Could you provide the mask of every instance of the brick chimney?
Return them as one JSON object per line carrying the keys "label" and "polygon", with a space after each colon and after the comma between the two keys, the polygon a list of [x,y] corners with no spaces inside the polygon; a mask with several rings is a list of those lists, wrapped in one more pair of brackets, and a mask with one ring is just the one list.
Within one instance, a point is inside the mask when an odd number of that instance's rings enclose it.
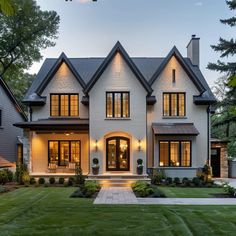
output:
{"label": "brick chimney", "polygon": [[190,41],[187,46],[187,57],[191,60],[192,64],[198,66],[199,68],[200,62],[199,53],[200,55],[199,48],[199,44],[200,38],[197,38],[196,35],[192,35],[192,37]]}

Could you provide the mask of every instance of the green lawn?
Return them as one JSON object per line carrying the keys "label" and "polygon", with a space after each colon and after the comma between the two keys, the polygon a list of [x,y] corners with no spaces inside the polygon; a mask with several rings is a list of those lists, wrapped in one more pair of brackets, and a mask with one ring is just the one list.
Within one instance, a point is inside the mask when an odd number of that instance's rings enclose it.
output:
{"label": "green lawn", "polygon": [[47,188],[40,187],[36,188],[22,188],[10,193],[0,195],[0,236],[11,235],[57,235],[64,235],[68,236],[73,235],[182,235],[235,235],[236,229],[236,206],[165,206],[153,205],[149,206],[141,205],[93,205],[92,200],[86,199],[72,199],[68,196],[73,192],[75,188],[53,187]]}
{"label": "green lawn", "polygon": [[214,197],[213,194],[224,194],[223,188],[199,188],[181,187],[158,187],[162,190],[161,191],[165,193],[166,197],[175,198],[210,198]]}

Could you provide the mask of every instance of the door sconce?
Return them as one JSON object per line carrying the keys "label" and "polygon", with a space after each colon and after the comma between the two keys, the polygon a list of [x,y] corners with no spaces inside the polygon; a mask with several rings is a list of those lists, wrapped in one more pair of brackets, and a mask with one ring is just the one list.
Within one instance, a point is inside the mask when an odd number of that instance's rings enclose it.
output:
{"label": "door sconce", "polygon": [[95,140],[95,150],[97,153],[98,149],[98,140]]}
{"label": "door sconce", "polygon": [[138,151],[141,151],[141,140],[138,140]]}

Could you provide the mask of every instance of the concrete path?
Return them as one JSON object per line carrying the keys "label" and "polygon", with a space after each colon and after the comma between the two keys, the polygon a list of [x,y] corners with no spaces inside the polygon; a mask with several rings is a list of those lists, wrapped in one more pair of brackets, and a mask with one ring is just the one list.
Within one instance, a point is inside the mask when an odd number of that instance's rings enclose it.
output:
{"label": "concrete path", "polygon": [[235,188],[236,188],[236,179],[230,178],[215,178],[214,180],[216,184],[222,184],[222,182],[226,182],[230,184],[228,185],[230,185]]}
{"label": "concrete path", "polygon": [[236,205],[236,198],[137,198],[138,200],[138,204],[142,204],[147,205],[151,204],[158,205]]}
{"label": "concrete path", "polygon": [[102,187],[97,197],[94,201],[94,204],[138,204],[138,201],[131,188],[132,187]]}

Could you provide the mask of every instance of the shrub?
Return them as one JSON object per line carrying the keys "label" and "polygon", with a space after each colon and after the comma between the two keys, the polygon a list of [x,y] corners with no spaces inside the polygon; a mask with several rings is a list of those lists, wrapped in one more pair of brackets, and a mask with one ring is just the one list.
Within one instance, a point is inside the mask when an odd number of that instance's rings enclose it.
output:
{"label": "shrub", "polygon": [[83,190],[85,197],[92,197],[95,193],[99,191],[100,187],[98,183],[95,181],[88,181],[86,182],[85,183],[84,188],[84,192]]}
{"label": "shrub", "polygon": [[68,182],[68,186],[73,186],[73,185],[75,181],[74,177],[69,177]]}
{"label": "shrub", "polygon": [[4,185],[5,184],[8,182],[8,176],[5,170],[0,170],[0,184]]}
{"label": "shrub", "polygon": [[4,193],[8,191],[6,187],[1,185],[0,186],[0,193]]}
{"label": "shrub", "polygon": [[184,186],[190,186],[191,182],[191,180],[190,180],[186,177],[185,176],[182,180],[183,187]]}
{"label": "shrub", "polygon": [[181,182],[179,177],[175,177],[173,181],[176,185],[179,185]]}
{"label": "shrub", "polygon": [[166,183],[169,185],[172,184],[173,180],[171,177],[167,177],[166,179]]}
{"label": "shrub", "polygon": [[58,183],[60,184],[64,184],[65,181],[63,177],[60,177]]}
{"label": "shrub", "polygon": [[36,181],[34,177],[31,177],[29,183],[32,185],[36,184]]}
{"label": "shrub", "polygon": [[22,174],[26,171],[27,171],[27,165],[25,164],[17,163],[16,168],[15,177],[16,181],[20,184],[23,184],[22,178]]}
{"label": "shrub", "polygon": [[164,193],[158,188],[155,188],[153,194],[151,196],[154,198],[159,198],[166,197]]}
{"label": "shrub", "polygon": [[49,183],[52,184],[56,183],[55,182],[55,178],[54,177],[50,177],[49,179]]}
{"label": "shrub", "polygon": [[81,167],[80,166],[76,166],[75,173],[75,180],[76,184],[83,185],[84,185],[85,181],[85,176],[83,176]]}
{"label": "shrub", "polygon": [[201,182],[201,179],[199,177],[195,177],[192,179],[192,183],[196,186],[200,186]]}
{"label": "shrub", "polygon": [[42,185],[45,184],[45,179],[42,177],[41,176],[38,180],[38,184]]}
{"label": "shrub", "polygon": [[8,169],[4,169],[5,173],[6,172],[8,179],[9,182],[12,182],[13,180],[13,172],[12,171]]}
{"label": "shrub", "polygon": [[225,183],[224,185],[223,183],[224,192],[226,192],[229,196],[236,197],[236,189],[228,184],[229,183]]}
{"label": "shrub", "polygon": [[28,184],[30,182],[30,178],[29,174],[27,170],[24,170],[22,173],[21,179],[22,177],[22,183],[24,184]]}
{"label": "shrub", "polygon": [[81,198],[85,197],[81,188],[79,186],[79,188],[69,196],[72,198]]}
{"label": "shrub", "polygon": [[132,185],[133,190],[138,196],[142,197],[146,197],[151,194],[155,192],[154,191],[152,187],[145,181],[142,181],[140,180],[136,182]]}
{"label": "shrub", "polygon": [[154,169],[151,178],[150,176],[151,180],[151,183],[157,185],[161,184],[161,182],[164,178],[165,180],[165,175],[163,170],[161,169]]}

